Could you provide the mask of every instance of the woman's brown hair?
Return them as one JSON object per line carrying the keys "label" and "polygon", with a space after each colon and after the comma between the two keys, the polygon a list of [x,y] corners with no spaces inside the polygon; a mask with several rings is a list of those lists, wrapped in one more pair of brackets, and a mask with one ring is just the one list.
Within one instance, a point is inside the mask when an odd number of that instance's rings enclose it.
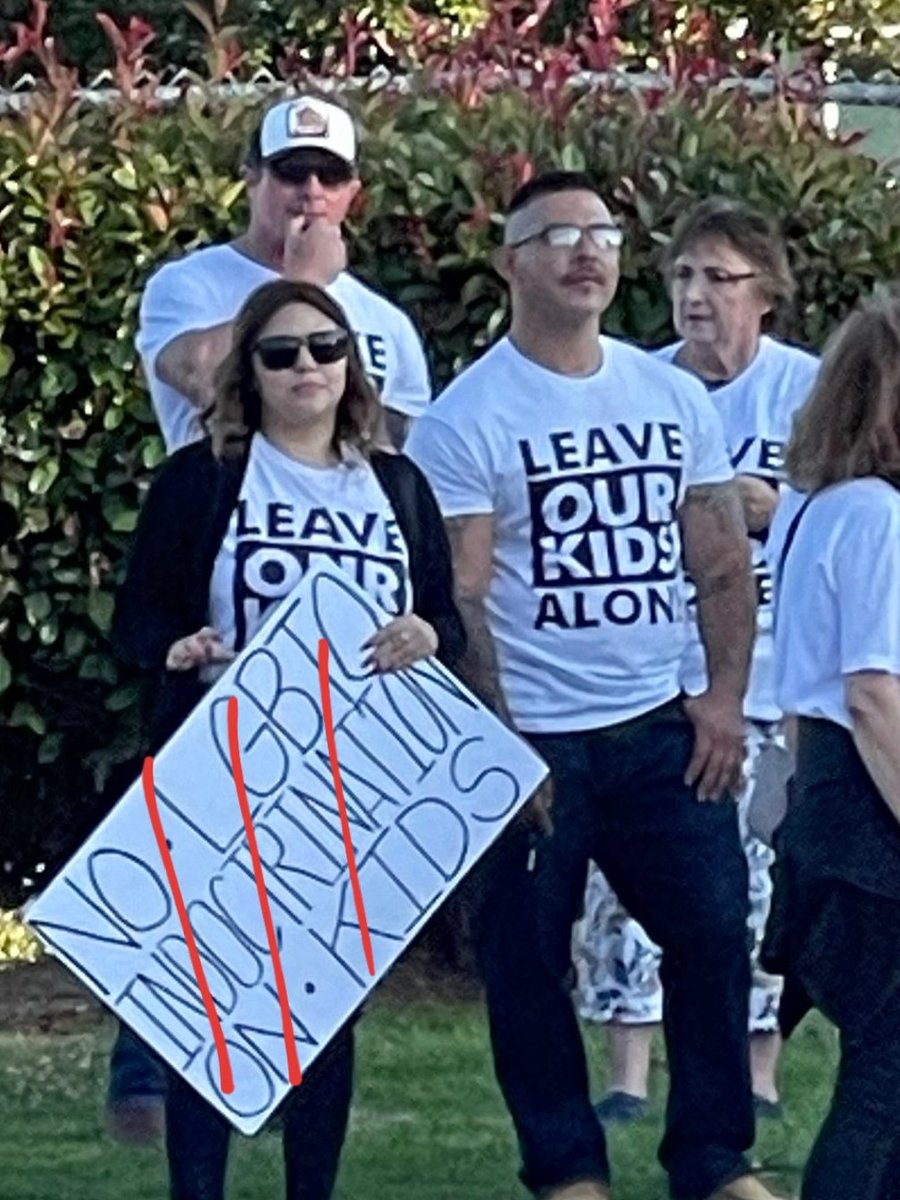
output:
{"label": "woman's brown hair", "polygon": [[368,456],[379,431],[381,407],[377,396],[364,371],[354,335],[344,311],[326,292],[312,284],[281,279],[262,285],[249,296],[235,319],[232,349],[215,373],[214,400],[204,415],[204,421],[211,438],[213,452],[218,459],[240,455],[253,434],[260,429],[262,404],[256,385],[252,357],[260,333],[272,318],[287,305],[305,304],[314,308],[350,334],[346,384],[337,408],[332,446],[339,456],[347,445]]}
{"label": "woman's brown hair", "polygon": [[795,417],[792,434],[786,452],[786,466],[791,483],[800,490],[813,491],[842,480],[876,475],[900,483],[900,298],[866,302],[853,312],[831,338],[825,350],[817,380],[809,399]]}
{"label": "woman's brown hair", "polygon": [[664,253],[662,266],[666,278],[670,283],[676,260],[699,242],[705,240],[721,240],[726,242],[751,263],[758,274],[757,284],[772,307],[766,325],[776,324],[787,312],[795,294],[796,284],[789,263],[785,243],[775,223],[759,211],[743,203],[719,197],[713,197],[702,201],[687,211],[676,223],[671,240]]}

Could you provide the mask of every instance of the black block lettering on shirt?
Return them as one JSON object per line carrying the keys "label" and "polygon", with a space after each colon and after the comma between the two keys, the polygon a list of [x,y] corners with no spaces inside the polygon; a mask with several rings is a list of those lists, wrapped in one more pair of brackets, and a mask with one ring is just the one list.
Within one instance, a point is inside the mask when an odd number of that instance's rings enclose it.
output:
{"label": "black block lettering on shirt", "polygon": [[681,547],[677,516],[681,487],[684,447],[680,425],[662,422],[644,422],[632,426],[621,422],[576,433],[562,430],[518,442],[528,486],[531,528],[532,584],[537,593],[534,629],[585,629],[677,622],[683,609],[672,598],[670,586],[682,578]]}

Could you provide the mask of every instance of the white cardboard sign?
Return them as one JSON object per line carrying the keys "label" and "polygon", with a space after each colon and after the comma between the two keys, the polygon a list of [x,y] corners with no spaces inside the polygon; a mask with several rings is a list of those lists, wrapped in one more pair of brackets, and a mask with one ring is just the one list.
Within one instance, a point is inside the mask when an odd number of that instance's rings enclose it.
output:
{"label": "white cardboard sign", "polygon": [[[139,780],[29,911],[29,922],[45,943],[110,1007],[242,1132],[253,1133],[262,1126],[290,1087],[282,1007],[266,934],[247,836],[231,770],[226,718],[230,696],[236,697],[242,766],[300,1064],[307,1068],[446,897],[526,801],[547,773],[539,757],[480,704],[446,669],[431,659],[401,673],[374,675],[362,670],[360,646],[385,617],[348,577],[325,571],[305,578],[162,750],[154,763],[157,808],[233,1073],[234,1091],[223,1093],[218,1051]],[[375,971],[369,973],[352,889],[322,711],[317,648],[326,638],[335,742]]]}

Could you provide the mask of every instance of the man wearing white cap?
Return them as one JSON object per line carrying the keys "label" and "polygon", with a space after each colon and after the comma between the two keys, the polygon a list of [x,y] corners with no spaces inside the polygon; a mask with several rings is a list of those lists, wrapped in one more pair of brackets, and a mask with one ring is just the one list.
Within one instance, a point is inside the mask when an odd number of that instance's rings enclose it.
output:
{"label": "man wearing white cap", "polygon": [[405,313],[346,270],[346,249],[340,227],[361,186],[356,169],[357,139],[351,115],[338,105],[314,96],[301,96],[270,107],[252,137],[243,165],[251,209],[248,228],[232,241],[200,249],[164,266],[150,278],[142,300],[138,341],[154,406],[169,452],[202,435],[200,415],[210,401],[213,372],[230,347],[232,320],[248,295],[260,285],[280,276],[319,284],[344,308],[356,332],[363,361],[382,396],[392,440],[400,444],[410,420],[423,412],[431,397],[428,369],[419,336]]}

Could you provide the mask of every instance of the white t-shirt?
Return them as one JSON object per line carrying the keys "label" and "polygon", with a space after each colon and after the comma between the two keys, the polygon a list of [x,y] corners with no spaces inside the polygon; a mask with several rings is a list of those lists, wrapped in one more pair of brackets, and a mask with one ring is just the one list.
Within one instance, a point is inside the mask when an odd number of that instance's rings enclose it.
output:
{"label": "white t-shirt", "polygon": [[[155,373],[156,357],[167,344],[183,333],[211,328],[234,318],[249,295],[258,287],[280,277],[275,271],[249,258],[228,243],[204,248],[163,265],[148,281],[142,299],[137,343],[148,379],[154,408],[169,452],[202,436],[198,410],[183,394],[161,381]],[[402,310],[348,272],[342,272],[326,290],[340,304],[356,334],[362,361],[387,407],[413,417],[419,416],[431,400],[431,385],[421,340],[411,320]]]}
{"label": "white t-shirt", "polygon": [[[900,493],[887,482],[870,478],[836,484],[815,495],[801,517],[777,587],[777,616],[775,638],[777,700],[786,714],[825,718],[852,729],[845,689],[845,677],[855,671],[874,670],[900,675]],[[772,569],[776,573],[790,524],[806,497],[792,491],[779,506],[770,533],[768,548]]]}
{"label": "white t-shirt", "polygon": [[681,546],[676,511],[688,485],[728,481],[732,476],[720,423],[702,386],[683,372],[675,372],[634,347],[602,337],[603,364],[595,374],[581,379],[559,375],[524,356],[505,338],[457,378],[414,427],[407,449],[427,475],[447,517],[494,513],[495,559],[487,612],[499,655],[502,686],[516,725],[525,732],[566,732],[602,727],[634,717],[674,697],[679,691],[678,669],[686,634]]}
{"label": "white t-shirt", "polygon": [[370,465],[357,456],[333,467],[317,467],[296,462],[258,433],[253,438],[239,499],[214,564],[210,587],[209,618],[227,646],[240,651],[257,630],[269,611],[295,587],[306,572],[317,564],[336,565],[349,574],[390,615],[411,612],[412,599],[407,547],[390,503]]}
{"label": "white t-shirt", "polygon": [[[710,399],[721,417],[734,471],[762,479],[777,487],[783,479],[783,457],[794,414],[808,397],[818,370],[818,359],[806,352],[764,336],[754,359],[734,380],[709,390]],[[777,721],[781,715],[775,698],[772,577],[764,554],[768,530],[750,534],[758,606],[757,633],[744,709],[747,718],[763,721]],[[691,633],[682,668],[682,685],[689,694],[697,694],[707,687],[705,652],[699,632],[694,594],[691,588],[688,609],[691,619]],[[683,341],[654,352],[657,357],[673,363]]]}

